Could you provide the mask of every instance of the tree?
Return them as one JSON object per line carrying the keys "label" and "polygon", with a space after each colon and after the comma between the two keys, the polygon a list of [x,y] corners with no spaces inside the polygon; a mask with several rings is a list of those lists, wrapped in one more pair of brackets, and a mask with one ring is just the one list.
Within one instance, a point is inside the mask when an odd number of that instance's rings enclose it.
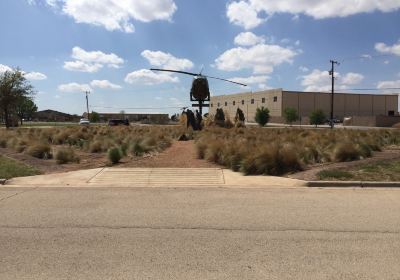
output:
{"label": "tree", "polygon": [[23,96],[21,98],[16,106],[16,113],[20,119],[21,126],[23,123],[23,119],[32,119],[34,113],[37,112],[38,107],[36,105],[32,100],[30,97]]}
{"label": "tree", "polygon": [[90,122],[95,123],[99,122],[100,121],[100,117],[99,113],[98,113],[94,111],[92,111],[90,115]]}
{"label": "tree", "polygon": [[31,97],[34,93],[33,88],[26,79],[20,70],[16,69],[11,71],[6,71],[0,75],[0,109],[3,115],[5,122],[6,128],[12,127],[12,117],[16,114],[17,106],[22,99]]}
{"label": "tree", "polygon": [[262,108],[257,108],[256,112],[255,119],[258,124],[263,127],[264,126],[268,123],[270,117],[269,113],[269,109],[264,107],[260,107]]}
{"label": "tree", "polygon": [[235,123],[238,122],[243,122],[244,124],[245,120],[245,117],[243,111],[239,108],[238,107],[236,112],[235,119]]}
{"label": "tree", "polygon": [[314,111],[310,114],[310,124],[315,125],[315,127],[324,123],[326,119],[326,115],[325,114],[322,110],[319,109]]}
{"label": "tree", "polygon": [[297,121],[299,118],[297,110],[294,108],[289,107],[284,110],[284,116],[286,123],[292,125],[292,123]]}

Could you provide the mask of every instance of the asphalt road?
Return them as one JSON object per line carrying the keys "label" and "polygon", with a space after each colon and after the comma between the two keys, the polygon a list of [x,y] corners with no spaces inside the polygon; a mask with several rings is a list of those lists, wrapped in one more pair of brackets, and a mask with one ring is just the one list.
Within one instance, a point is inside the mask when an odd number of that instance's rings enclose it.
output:
{"label": "asphalt road", "polygon": [[29,188],[25,189],[0,188],[0,279],[220,279],[400,279],[400,189],[387,190],[351,189],[229,189],[203,188],[199,189],[165,188],[109,188],[73,189]]}

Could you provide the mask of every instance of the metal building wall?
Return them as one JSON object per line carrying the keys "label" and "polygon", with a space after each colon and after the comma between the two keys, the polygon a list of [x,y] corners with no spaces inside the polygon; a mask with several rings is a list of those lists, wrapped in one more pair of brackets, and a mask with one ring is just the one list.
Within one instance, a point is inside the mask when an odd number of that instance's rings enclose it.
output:
{"label": "metal building wall", "polygon": [[211,97],[209,114],[215,114],[217,108],[222,108],[230,117],[232,121],[235,116],[237,108],[240,108],[244,113],[245,117],[247,121],[254,122],[255,113],[257,108],[264,106],[270,110],[270,115],[273,116],[280,117],[282,113],[282,89],[275,89],[271,90],[267,90],[254,93],[243,93],[228,95],[213,96]]}

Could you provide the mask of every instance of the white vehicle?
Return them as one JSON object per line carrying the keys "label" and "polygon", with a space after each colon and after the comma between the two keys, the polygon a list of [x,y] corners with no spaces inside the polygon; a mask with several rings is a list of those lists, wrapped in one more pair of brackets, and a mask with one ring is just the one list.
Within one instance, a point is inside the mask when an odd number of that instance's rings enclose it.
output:
{"label": "white vehicle", "polygon": [[89,125],[90,123],[91,122],[87,119],[84,118],[80,119],[79,124],[82,125]]}

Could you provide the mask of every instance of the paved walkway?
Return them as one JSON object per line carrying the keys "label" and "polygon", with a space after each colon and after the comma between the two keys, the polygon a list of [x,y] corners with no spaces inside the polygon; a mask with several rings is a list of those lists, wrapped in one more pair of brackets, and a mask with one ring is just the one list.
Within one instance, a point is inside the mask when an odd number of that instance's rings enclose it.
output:
{"label": "paved walkway", "polygon": [[199,186],[216,187],[242,186],[251,187],[300,187],[305,186],[305,182],[300,180],[270,176],[245,176],[227,169],[213,168],[99,168],[95,169],[83,170],[56,174],[43,175],[15,178],[8,181],[6,185],[17,186],[61,186],[80,187],[84,186],[88,187],[95,186],[120,187],[134,186],[135,187],[167,187],[171,186],[176,187],[195,187]]}

